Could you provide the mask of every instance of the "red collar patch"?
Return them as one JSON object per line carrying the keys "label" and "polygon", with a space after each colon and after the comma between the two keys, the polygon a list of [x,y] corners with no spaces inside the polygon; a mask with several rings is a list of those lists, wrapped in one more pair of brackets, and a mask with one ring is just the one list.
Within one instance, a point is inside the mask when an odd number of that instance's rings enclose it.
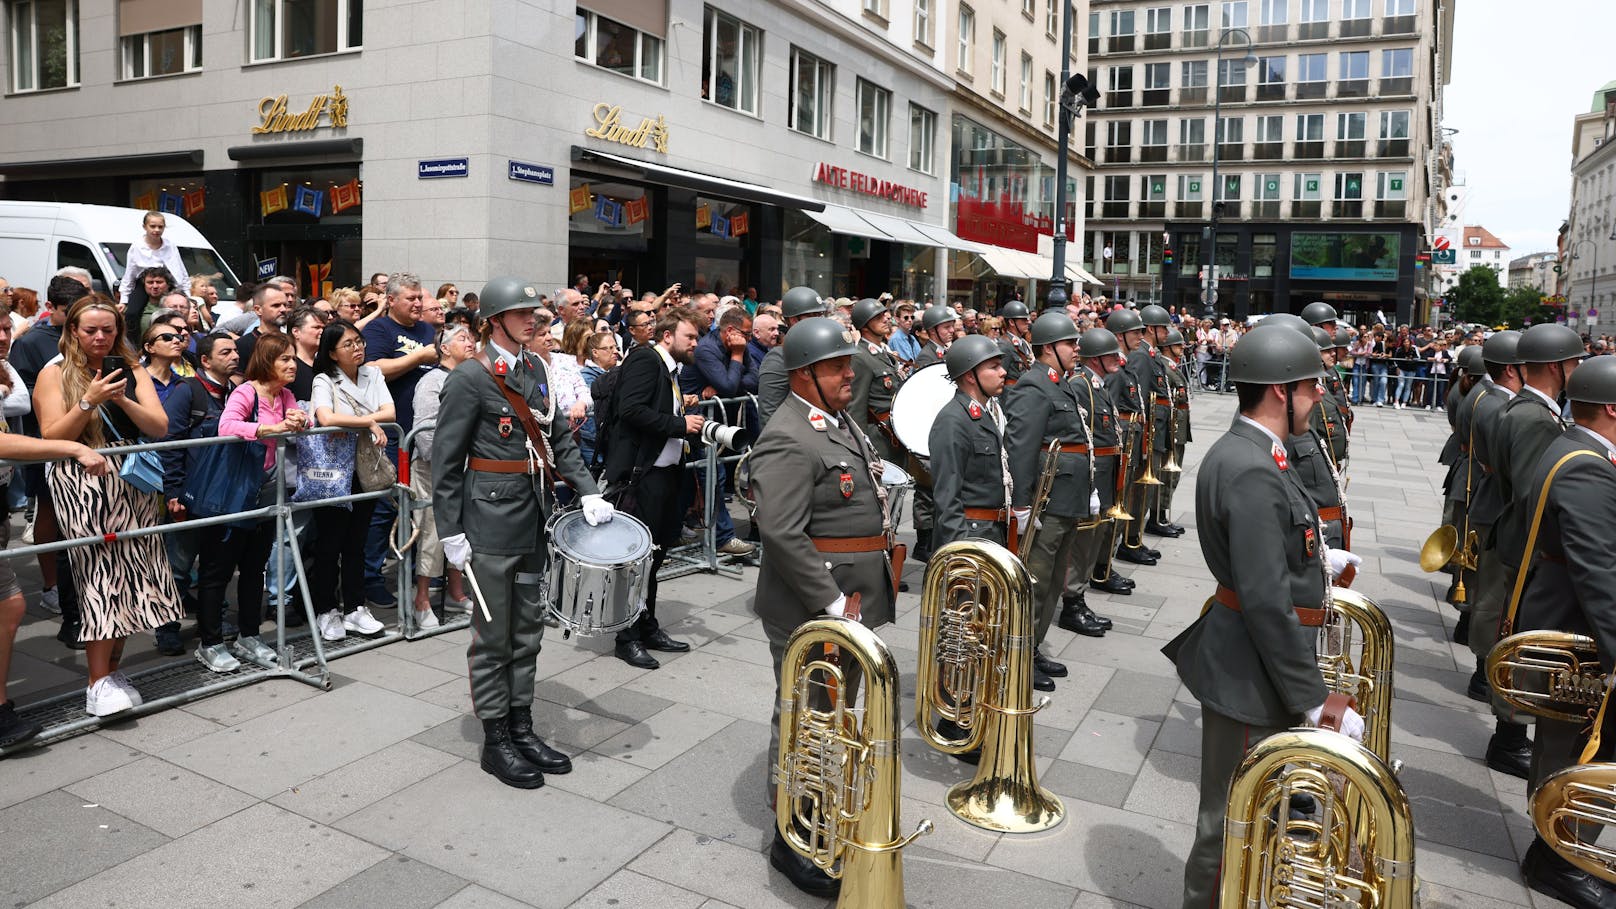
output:
{"label": "red collar patch", "polygon": [[500,376],[504,376],[508,374],[509,370],[507,363],[502,357],[496,357],[494,365],[494,374]]}
{"label": "red collar patch", "polygon": [[1154,358],[1158,355],[1158,351],[1154,347],[1150,347],[1148,351],[1149,356]]}
{"label": "red collar patch", "polygon": [[1049,379],[1053,383],[1059,381],[1057,371],[1052,367],[1047,367]]}
{"label": "red collar patch", "polygon": [[1282,471],[1288,470],[1288,457],[1284,447],[1274,442],[1271,453],[1274,461],[1279,469]]}
{"label": "red collar patch", "polygon": [[973,420],[979,420],[983,412],[982,407],[977,402],[973,401],[967,406],[967,412]]}

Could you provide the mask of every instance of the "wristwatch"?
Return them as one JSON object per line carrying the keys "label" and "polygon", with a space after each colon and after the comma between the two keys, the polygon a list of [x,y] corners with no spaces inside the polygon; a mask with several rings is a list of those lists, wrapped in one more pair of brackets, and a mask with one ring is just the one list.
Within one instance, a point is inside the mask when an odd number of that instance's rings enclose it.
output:
{"label": "wristwatch", "polygon": [[78,406],[81,411],[88,412],[92,410],[93,406],[87,398],[88,397],[81,397],[78,402]]}

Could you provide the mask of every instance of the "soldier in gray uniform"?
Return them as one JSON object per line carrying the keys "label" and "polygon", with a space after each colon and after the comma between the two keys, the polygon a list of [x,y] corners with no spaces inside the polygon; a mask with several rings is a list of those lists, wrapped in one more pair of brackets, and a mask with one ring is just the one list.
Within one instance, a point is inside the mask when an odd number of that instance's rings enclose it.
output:
{"label": "soldier in gray uniform", "polygon": [[[1468,393],[1486,374],[1480,346],[1472,345],[1460,349],[1456,358],[1458,376],[1448,392],[1444,405],[1451,431],[1438,460],[1450,467],[1444,481],[1444,499],[1441,525],[1452,525],[1462,536],[1466,530],[1469,501],[1480,478],[1480,472],[1471,453],[1474,430],[1472,415],[1464,406]],[[1474,582],[1474,578],[1467,579],[1467,603],[1455,603],[1457,588],[1466,570],[1450,565],[1446,570],[1452,579],[1443,599],[1458,608],[1459,616],[1454,633],[1454,642],[1464,644],[1467,639],[1470,620],[1468,586]],[[1460,538],[1459,545],[1463,548],[1464,540]]]}
{"label": "soldier in gray uniform", "polygon": [[[798,324],[783,343],[784,364],[790,375],[790,393],[756,443],[751,454],[752,486],[757,502],[757,518],[764,547],[753,607],[768,638],[777,684],[772,732],[766,764],[772,768],[779,748],[779,699],[788,695],[779,676],[785,647],[792,633],[806,621],[829,614],[854,618],[874,629],[893,619],[894,581],[888,555],[892,542],[877,454],[844,410],[851,399],[853,336],[831,318],[812,318]],[[777,833],[770,851],[770,863],[800,889],[823,898],[836,896],[840,884],[793,851]],[[847,701],[854,701],[859,674],[849,671]],[[772,769],[766,780],[770,801],[775,795]]]}
{"label": "soldier in gray uniform", "polygon": [[1345,387],[1340,378],[1336,368],[1338,352],[1346,349],[1350,341],[1349,333],[1344,329],[1334,333],[1314,325],[1315,330],[1324,332],[1324,339],[1319,342],[1325,365],[1324,394],[1310,418],[1311,430],[1323,441],[1325,450],[1338,472],[1345,473],[1351,418],[1351,410]]}
{"label": "soldier in gray uniform", "polygon": [[[1162,650],[1176,665],[1179,677],[1201,704],[1203,733],[1197,830],[1186,867],[1183,907],[1193,909],[1216,905],[1229,783],[1246,752],[1261,739],[1301,723],[1317,724],[1328,691],[1316,663],[1315,638],[1322,620],[1327,571],[1345,565],[1343,554],[1325,551],[1319,538],[1317,510],[1293,471],[1283,439],[1305,432],[1310,412],[1317,402],[1322,368],[1316,344],[1295,330],[1262,326],[1246,334],[1229,353],[1229,376],[1238,389],[1239,413],[1228,432],[1213,444],[1200,465],[1196,489],[1196,521],[1201,550],[1218,587],[1199,618]],[[1341,731],[1361,740],[1363,719],[1349,709]]]}
{"label": "soldier in gray uniform", "polygon": [[[1158,476],[1163,484],[1157,491],[1156,513],[1152,520],[1159,528],[1182,535],[1183,527],[1171,521],[1172,501],[1182,475],[1188,442],[1192,441],[1188,378],[1184,368],[1184,338],[1178,329],[1168,328],[1160,352],[1169,405],[1164,410],[1166,418],[1162,420],[1162,428],[1154,443],[1164,468]],[[1180,472],[1169,472],[1164,469],[1169,455],[1180,468]]]}
{"label": "soldier in gray uniform", "polygon": [[[783,362],[783,342],[769,350],[759,366],[758,405],[760,425],[765,425],[789,393],[789,380]],[[801,320],[825,315],[825,303],[813,288],[798,286],[787,290],[781,301],[783,335],[788,335],[788,329]]]}
{"label": "soldier in gray uniform", "polygon": [[1008,385],[1013,386],[1018,380],[1021,374],[1033,365],[1034,355],[1030,344],[1027,340],[1031,323],[1030,312],[1026,304],[1018,300],[1013,300],[1000,307],[999,314],[1004,321],[1004,333],[997,343],[1003,353]]}
{"label": "soldier in gray uniform", "polygon": [[[1034,366],[1006,397],[1007,445],[1014,484],[1013,503],[1027,532],[1035,534],[1026,563],[1032,580],[1035,609],[1034,645],[1041,646],[1067,587],[1067,572],[1094,565],[1100,534],[1099,498],[1094,482],[1087,408],[1067,376],[1077,365],[1078,328],[1064,312],[1047,311],[1034,323],[1030,338],[1037,358]],[[1066,676],[1066,667],[1034,651],[1034,688],[1053,690],[1052,678]],[[1067,601],[1082,618],[1082,634],[1099,637],[1106,631],[1080,601]],[[1057,466],[1045,502],[1035,500],[1053,446]]]}
{"label": "soldier in gray uniform", "polygon": [[964,538],[979,538],[1009,546],[1014,535],[1009,533],[1012,484],[1007,455],[999,426],[999,396],[1006,386],[1002,351],[993,341],[981,336],[966,336],[953,344],[946,355],[946,368],[958,391],[937,415],[928,435],[936,525],[934,543],[939,547]]}
{"label": "soldier in gray uniform", "polygon": [[579,495],[586,518],[592,525],[611,520],[615,510],[601,496],[582,459],[566,418],[557,419],[545,364],[524,349],[537,330],[535,311],[540,305],[536,287],[513,277],[491,279],[479,299],[487,333],[483,353],[457,367],[444,382],[434,444],[433,502],[437,529],[448,560],[476,578],[483,602],[473,609],[473,637],[467,653],[472,701],[485,732],[480,767],[507,785],[527,789],[543,786],[543,773],[570,773],[571,761],[534,734],[531,707],[544,627],[540,585],[545,564],[544,531],[555,479],[565,480]]}
{"label": "soldier in gray uniform", "polygon": [[[1568,380],[1566,391],[1574,424],[1551,442],[1534,467],[1531,481],[1522,487],[1516,503],[1535,510],[1541,497],[1544,505],[1532,552],[1526,554],[1531,566],[1516,615],[1515,630],[1544,630],[1592,637],[1602,667],[1616,666],[1616,562],[1610,558],[1610,528],[1616,525],[1616,358],[1601,355],[1582,364]],[[1555,853],[1540,836],[1533,840],[1522,862],[1523,876],[1532,888],[1578,907],[1609,906],[1616,889],[1586,874]],[[1527,791],[1529,797],[1549,774],[1575,764],[1585,744],[1586,722],[1539,718]],[[1607,743],[1592,760],[1610,760]]]}
{"label": "soldier in gray uniform", "polygon": [[1167,382],[1167,367],[1162,352],[1167,333],[1171,328],[1171,317],[1162,306],[1151,304],[1140,308],[1139,315],[1144,333],[1142,342],[1130,352],[1127,363],[1142,391],[1151,428],[1150,450],[1147,454],[1151,470],[1162,485],[1142,487],[1143,531],[1159,536],[1174,538],[1184,535],[1184,527],[1158,522],[1160,500],[1166,488],[1167,479],[1163,470],[1168,420],[1173,410]]}
{"label": "soldier in gray uniform", "polygon": [[[923,313],[921,321],[928,338],[914,364],[914,371],[943,362],[948,347],[962,334],[958,315],[946,305],[934,304]],[[933,496],[930,486],[917,479],[913,492],[912,513],[916,537],[916,546],[912,555],[918,563],[926,561],[934,550]]]}
{"label": "soldier in gray uniform", "polygon": [[848,411],[863,432],[875,445],[881,457],[901,465],[904,460],[903,448],[890,427],[892,401],[906,376],[897,356],[886,344],[892,330],[892,316],[879,301],[867,298],[856,302],[851,309],[852,326],[861,336],[853,361],[854,375],[852,390],[853,396]]}
{"label": "soldier in gray uniform", "polygon": [[[1094,485],[1100,500],[1102,524],[1096,529],[1095,560],[1087,564],[1074,562],[1067,571],[1062,610],[1057,619],[1059,627],[1078,633],[1088,624],[1086,617],[1092,615],[1103,630],[1109,630],[1113,624],[1111,619],[1093,613],[1086,604],[1085,589],[1089,587],[1120,595],[1132,595],[1133,582],[1110,569],[1110,556],[1116,521],[1106,513],[1117,502],[1116,487],[1121,448],[1120,426],[1116,410],[1104,385],[1106,377],[1122,368],[1121,349],[1116,337],[1105,328],[1093,328],[1081,335],[1078,352],[1082,363],[1069,381],[1078,392],[1078,400],[1087,412],[1091,442],[1090,458],[1094,466]],[[1102,575],[1095,573],[1100,566],[1106,572]]]}
{"label": "soldier in gray uniform", "polygon": [[1127,456],[1127,466],[1124,481],[1124,510],[1133,517],[1114,526],[1116,545],[1115,556],[1132,564],[1156,565],[1161,553],[1143,544],[1142,527],[1147,517],[1144,511],[1144,487],[1137,482],[1145,471],[1144,425],[1150,383],[1140,383],[1134,370],[1128,368],[1128,362],[1150,357],[1148,345],[1143,341],[1144,327],[1138,313],[1126,309],[1113,311],[1106,319],[1105,327],[1118,339],[1125,356],[1123,368],[1105,378],[1106,386],[1122,421],[1124,450]]}

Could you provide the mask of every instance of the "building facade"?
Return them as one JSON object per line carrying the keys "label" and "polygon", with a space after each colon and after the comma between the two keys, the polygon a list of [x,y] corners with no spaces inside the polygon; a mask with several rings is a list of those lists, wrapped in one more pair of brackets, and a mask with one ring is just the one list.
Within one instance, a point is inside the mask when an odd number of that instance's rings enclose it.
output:
{"label": "building facade", "polygon": [[1462,272],[1481,265],[1494,271],[1500,286],[1508,286],[1511,247],[1484,227],[1477,225],[1464,225],[1461,244],[1458,254],[1458,266]]}
{"label": "building facade", "polygon": [[1588,113],[1575,117],[1572,153],[1572,193],[1570,214],[1562,236],[1562,278],[1568,321],[1589,333],[1607,329],[1616,319],[1616,80],[1595,91]]}
{"label": "building facade", "polygon": [[1513,259],[1508,263],[1507,278],[1507,286],[1512,289],[1520,287],[1530,287],[1546,297],[1556,294],[1556,275],[1554,268],[1559,264],[1557,252],[1547,251],[1531,254]]}
{"label": "building facade", "polygon": [[[1433,196],[1445,188],[1439,98],[1449,76],[1452,4],[1428,0],[1230,0],[1186,3],[1161,0],[1092,0],[1087,40],[1091,70],[1105,94],[1085,127],[1084,147],[1097,164],[1085,197],[1089,215],[1083,262],[1121,296],[1201,311],[1204,269],[1216,264],[1215,309],[1234,315],[1298,310],[1321,298],[1350,313],[1380,311],[1404,323],[1427,318],[1428,277],[1415,261],[1445,214]],[[1208,227],[1220,202],[1215,243]]]}
{"label": "building facade", "polygon": [[[579,274],[643,291],[682,281],[686,290],[757,291],[764,300],[799,282],[836,295],[942,296],[956,272],[987,281],[1008,249],[954,234],[959,167],[953,151],[962,64],[988,82],[992,68],[955,31],[962,6],[953,0],[851,0],[806,4],[776,0],[272,0],[123,0],[90,4],[5,2],[7,92],[0,104],[0,197],[94,203],[170,211],[194,222],[243,276],[270,271],[298,276],[310,295],[398,268],[474,288],[492,274],[515,273],[560,288]],[[1021,49],[998,70],[1012,121],[1026,110]],[[1018,33],[1016,48],[1037,49],[1036,74],[1054,65],[1042,45]],[[1005,135],[1025,135],[1025,124],[997,124]]]}

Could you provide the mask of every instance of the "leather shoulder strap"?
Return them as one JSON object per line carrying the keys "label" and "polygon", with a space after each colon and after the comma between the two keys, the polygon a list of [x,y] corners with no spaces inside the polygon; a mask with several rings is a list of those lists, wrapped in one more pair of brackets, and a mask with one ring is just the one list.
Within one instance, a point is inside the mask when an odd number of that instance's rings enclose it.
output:
{"label": "leather shoulder strap", "polygon": [[1513,633],[1517,611],[1531,564],[1547,500],[1554,478],[1567,463],[1578,456],[1602,457],[1589,449],[1579,449],[1563,456],[1553,465],[1546,477],[1538,498],[1514,586],[1500,627],[1499,640]]}
{"label": "leather shoulder strap", "polygon": [[530,408],[522,396],[508,386],[503,375],[494,369],[485,350],[477,355],[477,360],[487,371],[498,389],[512,407],[534,447],[539,453],[551,482],[555,480],[554,465],[550,463],[547,446],[544,445],[544,437]]}

